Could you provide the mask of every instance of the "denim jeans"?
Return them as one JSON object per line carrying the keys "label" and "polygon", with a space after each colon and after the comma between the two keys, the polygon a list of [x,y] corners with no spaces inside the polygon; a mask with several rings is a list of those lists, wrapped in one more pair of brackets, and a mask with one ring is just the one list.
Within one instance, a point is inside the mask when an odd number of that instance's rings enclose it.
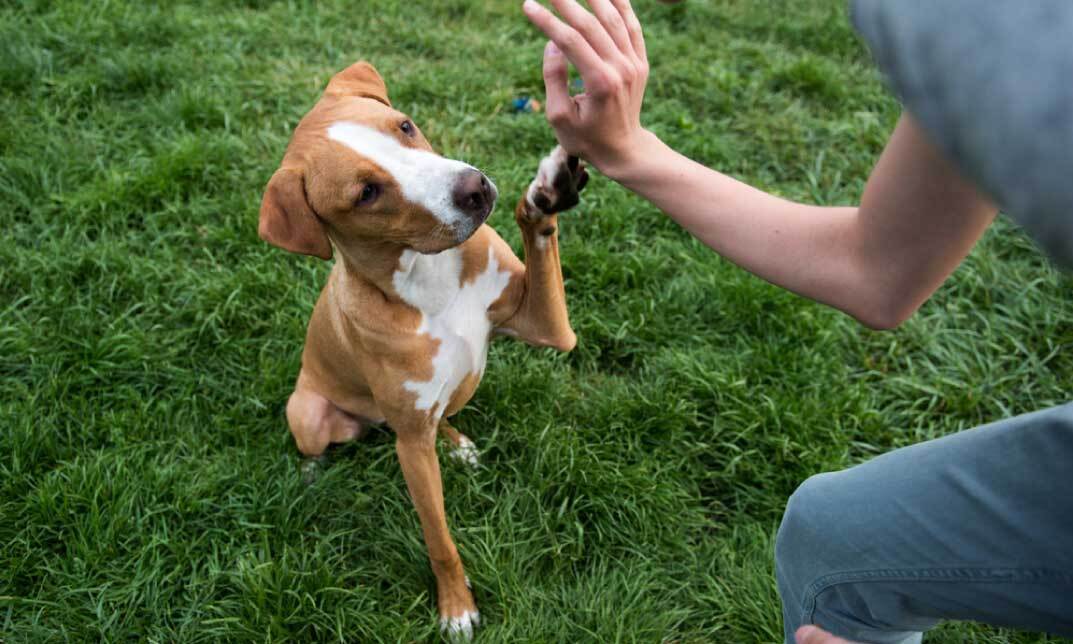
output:
{"label": "denim jeans", "polygon": [[790,497],[776,542],[776,571],[783,608],[786,643],[794,643],[794,631],[803,624],[816,624],[839,636],[860,642],[899,643],[921,642],[923,632],[944,620],[971,620],[1073,637],[1073,403],[1005,420],[885,454],[848,470],[811,477]]}

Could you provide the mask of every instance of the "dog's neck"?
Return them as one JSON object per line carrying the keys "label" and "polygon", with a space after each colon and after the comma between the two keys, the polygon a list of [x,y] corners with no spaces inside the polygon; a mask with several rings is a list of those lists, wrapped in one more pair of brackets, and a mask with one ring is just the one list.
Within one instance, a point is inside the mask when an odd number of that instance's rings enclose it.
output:
{"label": "dog's neck", "polygon": [[422,254],[398,244],[383,242],[376,242],[335,249],[341,260],[347,281],[375,288],[387,301],[403,303],[430,314],[438,312],[449,300],[457,289],[462,260],[458,246],[436,254]]}

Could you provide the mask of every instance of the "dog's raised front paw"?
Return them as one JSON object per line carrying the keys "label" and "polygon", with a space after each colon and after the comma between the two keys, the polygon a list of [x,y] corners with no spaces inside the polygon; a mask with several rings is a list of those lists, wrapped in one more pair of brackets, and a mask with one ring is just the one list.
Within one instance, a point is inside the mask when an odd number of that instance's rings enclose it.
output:
{"label": "dog's raised front paw", "polygon": [[589,180],[587,170],[577,157],[571,156],[560,146],[556,146],[548,156],[541,160],[536,178],[532,181],[527,192],[526,199],[531,208],[544,214],[552,214],[564,211],[579,204],[579,194]]}

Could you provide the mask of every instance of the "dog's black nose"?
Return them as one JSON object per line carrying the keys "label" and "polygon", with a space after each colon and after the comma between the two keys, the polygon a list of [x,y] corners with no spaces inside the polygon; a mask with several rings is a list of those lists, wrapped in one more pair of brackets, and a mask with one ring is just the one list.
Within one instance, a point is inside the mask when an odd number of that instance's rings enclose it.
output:
{"label": "dog's black nose", "polygon": [[484,218],[489,214],[494,202],[493,188],[484,174],[474,169],[467,169],[461,173],[456,182],[452,195],[454,204],[459,210],[473,218]]}

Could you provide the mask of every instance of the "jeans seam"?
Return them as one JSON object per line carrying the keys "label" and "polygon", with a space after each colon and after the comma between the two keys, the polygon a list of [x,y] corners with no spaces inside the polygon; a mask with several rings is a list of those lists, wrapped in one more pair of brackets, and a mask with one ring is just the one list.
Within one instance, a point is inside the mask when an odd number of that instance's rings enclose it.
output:
{"label": "jeans seam", "polygon": [[817,597],[826,590],[838,585],[849,583],[902,581],[923,581],[943,583],[1039,583],[1044,582],[1057,583],[1073,587],[1073,572],[1068,572],[1044,568],[977,567],[962,567],[905,569],[880,569],[845,571],[825,575],[813,581],[807,588],[802,603],[804,623],[813,623]]}

